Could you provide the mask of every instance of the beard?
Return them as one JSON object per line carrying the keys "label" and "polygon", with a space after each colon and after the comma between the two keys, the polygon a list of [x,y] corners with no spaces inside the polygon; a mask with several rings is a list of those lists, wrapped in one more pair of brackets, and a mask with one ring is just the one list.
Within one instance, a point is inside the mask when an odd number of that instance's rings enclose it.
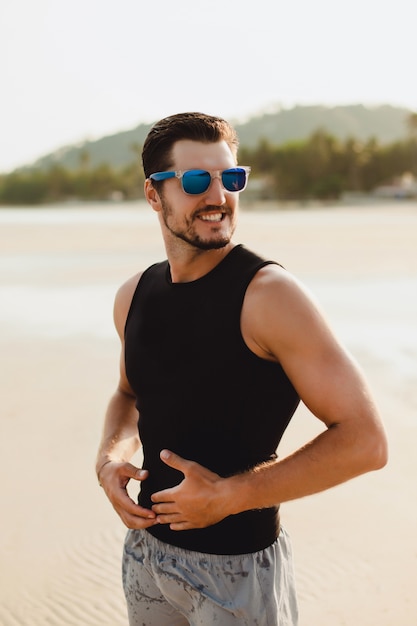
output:
{"label": "beard", "polygon": [[[227,231],[222,233],[219,227],[222,223],[213,223],[212,231],[212,235],[204,238],[198,233],[194,225],[198,218],[199,212],[194,213],[190,218],[184,217],[182,224],[176,223],[173,217],[174,213],[171,206],[166,201],[163,197],[161,197],[162,215],[163,220],[166,227],[172,235],[179,239],[200,250],[214,250],[223,248],[230,243],[235,227],[233,222]],[[217,206],[209,206],[205,207],[205,211],[217,211],[221,210],[225,217],[223,219],[227,216],[231,218],[233,214],[232,210],[226,204],[221,207]]]}

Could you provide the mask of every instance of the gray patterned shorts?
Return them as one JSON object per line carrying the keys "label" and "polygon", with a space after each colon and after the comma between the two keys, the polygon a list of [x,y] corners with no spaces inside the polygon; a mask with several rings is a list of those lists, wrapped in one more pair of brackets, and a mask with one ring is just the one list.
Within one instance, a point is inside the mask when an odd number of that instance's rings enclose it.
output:
{"label": "gray patterned shorts", "polygon": [[127,603],[130,626],[210,626],[214,623],[223,626],[298,626],[298,614],[293,571],[290,539],[282,527],[279,537],[271,546],[258,552],[240,555],[215,555],[184,550],[159,541],[145,530],[129,530],[125,541],[123,561],[123,584]]}

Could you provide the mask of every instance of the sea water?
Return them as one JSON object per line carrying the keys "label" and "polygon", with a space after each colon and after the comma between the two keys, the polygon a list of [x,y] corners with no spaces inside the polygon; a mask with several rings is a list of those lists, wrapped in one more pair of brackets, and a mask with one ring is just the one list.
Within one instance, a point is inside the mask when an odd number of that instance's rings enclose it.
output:
{"label": "sea water", "polygon": [[[115,338],[112,314],[114,296],[119,284],[114,278],[87,283],[84,276],[93,268],[97,271],[104,260],[103,253],[56,252],[41,253],[3,252],[0,248],[0,339],[18,332],[20,336],[31,334],[47,337],[61,337],[84,334],[106,339]],[[372,278],[341,278],[330,276],[309,278],[308,286],[322,306],[341,341],[353,352],[365,352],[384,362],[400,376],[417,379],[417,262],[414,270],[401,278],[380,276]],[[5,225],[14,227],[17,238],[20,228],[32,225],[78,225],[82,227],[98,225],[120,225],[140,230],[140,226],[149,225],[155,218],[154,213],[140,206],[97,204],[77,208],[71,207],[0,209],[0,228]],[[263,212],[256,215],[257,226],[267,228],[280,220],[310,221],[315,219],[314,209],[296,212]],[[33,277],[44,275],[52,267],[56,272],[80,271],[84,279],[79,283],[61,284],[35,281]],[[242,213],[240,220],[253,219],[253,213],[247,217]],[[326,219],[332,219],[332,213],[328,211]],[[106,264],[112,263],[107,255]]]}

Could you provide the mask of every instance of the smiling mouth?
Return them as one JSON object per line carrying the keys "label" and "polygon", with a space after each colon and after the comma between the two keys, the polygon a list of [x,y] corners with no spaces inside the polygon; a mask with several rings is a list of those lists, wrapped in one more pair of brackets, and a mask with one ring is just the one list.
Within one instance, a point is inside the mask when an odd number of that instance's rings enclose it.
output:
{"label": "smiling mouth", "polygon": [[198,217],[200,220],[208,222],[219,222],[223,220],[225,216],[225,213],[219,212],[215,213],[203,214],[200,214]]}

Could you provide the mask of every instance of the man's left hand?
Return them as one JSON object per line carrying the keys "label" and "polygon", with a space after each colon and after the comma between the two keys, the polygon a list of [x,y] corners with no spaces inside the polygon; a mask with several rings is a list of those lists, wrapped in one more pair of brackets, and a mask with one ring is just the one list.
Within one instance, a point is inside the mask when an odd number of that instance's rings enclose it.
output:
{"label": "man's left hand", "polygon": [[225,480],[215,473],[193,461],[185,459],[168,450],[161,450],[160,459],[169,466],[183,473],[185,478],[176,486],[153,494],[151,498],[154,503],[152,509],[157,515],[157,522],[170,525],[171,530],[184,530],[202,528],[212,525],[222,520],[229,514],[226,509],[227,500],[222,493],[221,487]]}

